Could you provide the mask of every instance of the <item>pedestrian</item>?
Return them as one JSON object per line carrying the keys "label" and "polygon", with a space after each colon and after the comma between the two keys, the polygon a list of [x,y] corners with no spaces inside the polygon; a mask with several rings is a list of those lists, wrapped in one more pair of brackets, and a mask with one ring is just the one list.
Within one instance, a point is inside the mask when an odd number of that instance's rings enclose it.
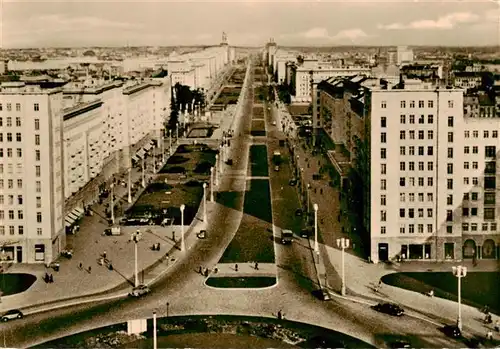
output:
{"label": "pedestrian", "polygon": [[490,341],[493,340],[493,334],[491,330],[488,330],[486,337],[488,341],[489,339]]}
{"label": "pedestrian", "polygon": [[255,262],[255,270],[259,270],[258,262]]}
{"label": "pedestrian", "polygon": [[282,318],[282,312],[280,309],[277,314],[277,317],[280,321]]}
{"label": "pedestrian", "polygon": [[235,264],[235,270],[237,273],[238,269],[238,264]]}
{"label": "pedestrian", "polygon": [[323,194],[323,189],[321,187],[320,192],[320,194]]}
{"label": "pedestrian", "polygon": [[496,332],[500,332],[500,324],[499,320],[496,320],[495,323],[494,328]]}
{"label": "pedestrian", "polygon": [[51,273],[49,276],[49,283],[53,283],[54,281],[53,276]]}
{"label": "pedestrian", "polygon": [[207,269],[206,267],[204,275],[206,277],[208,277],[209,271],[208,267]]}
{"label": "pedestrian", "polygon": [[82,269],[83,268],[83,264],[81,263],[79,263],[79,269]]}
{"label": "pedestrian", "polygon": [[218,273],[218,269],[216,266],[214,269],[214,274],[217,274]]}
{"label": "pedestrian", "polygon": [[202,274],[203,271],[202,266],[199,266],[199,274]]}
{"label": "pedestrian", "polygon": [[91,266],[89,266],[88,269],[88,273],[91,273]]}
{"label": "pedestrian", "polygon": [[44,280],[47,284],[49,281],[49,275],[46,271],[44,278]]}
{"label": "pedestrian", "polygon": [[107,255],[106,251],[103,251],[102,256],[105,260]]}

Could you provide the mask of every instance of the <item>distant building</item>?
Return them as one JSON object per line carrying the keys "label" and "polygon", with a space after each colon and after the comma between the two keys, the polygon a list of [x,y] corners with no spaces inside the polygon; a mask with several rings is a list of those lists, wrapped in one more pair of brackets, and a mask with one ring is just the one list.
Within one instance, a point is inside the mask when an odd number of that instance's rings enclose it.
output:
{"label": "distant building", "polygon": [[482,83],[483,79],[483,74],[476,72],[453,72],[453,85],[465,89],[472,89],[480,87]]}
{"label": "distant building", "polygon": [[414,58],[414,54],[412,49],[410,49],[406,46],[398,46],[397,49],[396,53],[397,57],[397,65],[400,66],[413,63]]}

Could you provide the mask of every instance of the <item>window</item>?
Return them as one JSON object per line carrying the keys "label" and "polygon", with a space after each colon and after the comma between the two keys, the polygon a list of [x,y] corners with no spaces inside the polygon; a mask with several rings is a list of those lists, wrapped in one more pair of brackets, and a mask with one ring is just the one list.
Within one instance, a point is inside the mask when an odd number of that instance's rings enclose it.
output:
{"label": "window", "polygon": [[20,158],[22,157],[22,150],[21,148],[17,148],[16,154],[17,152],[17,157]]}
{"label": "window", "polygon": [[382,210],[380,211],[381,215],[381,221],[384,222],[386,221],[387,217],[387,212],[384,210]]}
{"label": "window", "polygon": [[42,223],[42,214],[41,212],[37,212],[37,223]]}
{"label": "window", "polygon": [[21,127],[21,119],[20,117],[16,117],[16,127]]}
{"label": "window", "polygon": [[402,108],[406,108],[406,101],[401,101],[400,104],[401,109]]}
{"label": "window", "polygon": [[448,132],[448,141],[449,143],[453,143],[453,132]]}
{"label": "window", "polygon": [[401,225],[400,226],[400,233],[403,234],[405,233],[405,225],[403,224]]}
{"label": "window", "polygon": [[404,124],[406,123],[406,119],[405,115],[400,115],[400,124]]}
{"label": "window", "polygon": [[410,103],[409,107],[411,108],[415,108],[415,101],[410,101]]}
{"label": "window", "polygon": [[13,187],[13,179],[8,179],[8,187],[9,189],[13,189],[14,185]]}
{"label": "window", "polygon": [[424,138],[424,132],[423,130],[419,130],[418,133],[418,138],[419,140],[423,140]]}
{"label": "window", "polygon": [[35,150],[35,159],[36,161],[40,161],[40,150]]}
{"label": "window", "polygon": [[475,161],[473,162],[472,163],[472,168],[474,169],[478,169],[478,163],[479,162]]}
{"label": "window", "polygon": [[448,190],[452,190],[453,188],[453,179],[447,179],[447,188]]}
{"label": "window", "polygon": [[24,215],[23,216],[23,212],[22,210],[18,210],[18,219],[21,220],[23,219]]}
{"label": "window", "polygon": [[18,225],[18,233],[19,235],[23,235],[24,233],[24,226],[20,225],[19,227]]}
{"label": "window", "polygon": [[414,218],[414,210],[415,209],[411,208],[409,209],[408,210],[408,217],[410,218]]}
{"label": "window", "polygon": [[462,207],[462,216],[464,217],[468,217],[469,215],[469,208],[467,207]]}
{"label": "window", "polygon": [[405,177],[400,177],[400,185],[401,187],[405,187],[405,183],[406,185],[405,181]]}
{"label": "window", "polygon": [[453,174],[453,165],[452,163],[448,163],[447,166],[447,174]]}
{"label": "window", "polygon": [[430,187],[434,186],[433,185],[433,177],[428,177],[427,180],[428,181],[427,185]]}
{"label": "window", "polygon": [[419,218],[423,218],[424,216],[424,212],[423,208],[419,208],[418,211],[418,216]]}
{"label": "window", "polygon": [[447,210],[446,213],[446,221],[451,222],[453,219],[453,211],[451,210]]}
{"label": "window", "polygon": [[400,146],[400,155],[403,155],[404,156],[406,152],[405,151],[405,147],[404,146]]}
{"label": "window", "polygon": [[469,154],[470,152],[470,147],[468,146],[464,146],[464,154]]}
{"label": "window", "polygon": [[495,205],[496,201],[496,193],[492,192],[485,192],[484,195],[484,204],[487,205]]}
{"label": "window", "polygon": [[34,103],[34,111],[39,111],[39,103]]}
{"label": "window", "polygon": [[474,130],[473,133],[473,138],[478,138],[478,130]]}
{"label": "window", "polygon": [[432,156],[433,154],[433,146],[428,146],[427,151],[427,155]]}
{"label": "window", "polygon": [[403,131],[400,131],[400,140],[405,140],[405,137],[406,133],[403,129]]}
{"label": "window", "polygon": [[454,101],[453,100],[449,100],[448,102],[448,106],[449,108],[453,108],[454,106]]}
{"label": "window", "polygon": [[405,171],[405,162],[400,162],[400,171]]}
{"label": "window", "polygon": [[431,224],[427,224],[427,233],[432,233],[433,231],[433,225]]}
{"label": "window", "polygon": [[386,181],[385,179],[381,179],[381,190],[386,190]]}
{"label": "window", "polygon": [[430,114],[428,116],[428,124],[433,124],[433,116],[434,115]]}
{"label": "window", "polygon": [[23,196],[22,195],[18,195],[18,205],[22,205],[23,203]]}
{"label": "window", "polygon": [[498,138],[498,131],[497,130],[493,130],[492,133],[492,138]]}
{"label": "window", "polygon": [[496,157],[496,146],[485,146],[485,157],[488,158],[492,157]]}
{"label": "window", "polygon": [[11,103],[7,103],[6,106],[7,107],[7,111],[12,111],[12,107]]}
{"label": "window", "polygon": [[447,150],[447,157],[449,158],[453,158],[453,148],[449,147]]}
{"label": "window", "polygon": [[478,211],[477,207],[472,207],[471,210],[471,216],[477,216]]}
{"label": "window", "polygon": [[448,119],[448,127],[453,127],[454,125],[454,118],[453,116],[449,116]]}
{"label": "window", "polygon": [[423,156],[424,154],[424,148],[423,146],[419,146],[418,149],[418,154],[419,156]]}
{"label": "window", "polygon": [[425,105],[423,100],[419,100],[419,108],[424,108],[424,104]]}
{"label": "window", "polygon": [[386,148],[382,148],[380,153],[381,159],[386,159]]}
{"label": "window", "polygon": [[381,226],[381,234],[386,234],[386,227],[385,226]]}
{"label": "window", "polygon": [[419,124],[424,124],[425,120],[425,116],[424,115],[420,115],[419,120]]}
{"label": "window", "polygon": [[10,220],[13,220],[14,218],[14,210],[9,210],[8,212],[8,216]]}
{"label": "window", "polygon": [[433,101],[432,100],[428,100],[428,108],[433,108]]}
{"label": "window", "polygon": [[17,185],[18,189],[22,189],[23,185],[23,180],[21,179],[17,179]]}
{"label": "window", "polygon": [[36,118],[34,120],[34,126],[35,130],[40,130],[40,119]]}
{"label": "window", "polygon": [[478,146],[473,146],[472,151],[473,154],[478,154]]}
{"label": "window", "polygon": [[15,233],[15,226],[9,226],[9,231],[10,235],[14,235]]}
{"label": "window", "polygon": [[418,224],[418,233],[423,233],[424,231],[424,225],[422,224]]}
{"label": "window", "polygon": [[424,193],[418,193],[418,201],[420,202],[424,202]]}
{"label": "window", "polygon": [[431,140],[433,139],[433,130],[428,130],[427,135],[428,133],[428,139]]}
{"label": "window", "polygon": [[418,185],[420,186],[424,186],[424,177],[419,177],[418,180]]}
{"label": "window", "polygon": [[464,201],[468,201],[470,196],[469,193],[464,193],[463,198]]}
{"label": "window", "polygon": [[429,202],[433,202],[433,193],[427,193],[427,201]]}
{"label": "window", "polygon": [[497,223],[490,223],[490,230],[492,231],[496,231],[497,229]]}
{"label": "window", "polygon": [[12,157],[12,148],[7,148],[7,157]]}
{"label": "window", "polygon": [[35,165],[35,173],[36,177],[40,177],[41,175],[41,166],[37,165],[36,167]]}
{"label": "window", "polygon": [[387,139],[386,137],[386,133],[384,132],[382,132],[381,135],[381,143],[386,143]]}
{"label": "window", "polygon": [[381,164],[381,174],[385,175],[386,173],[386,166],[387,168],[386,164]]}
{"label": "window", "polygon": [[478,177],[473,177],[472,180],[472,184],[477,186],[478,184]]}
{"label": "window", "polygon": [[387,108],[387,102],[385,101],[381,101],[381,108],[383,109]]}
{"label": "window", "polygon": [[381,200],[381,206],[385,206],[386,204],[386,195],[381,195],[380,202]]}
{"label": "window", "polygon": [[427,163],[427,170],[429,171],[433,171],[433,161],[432,163],[431,161]]}
{"label": "window", "polygon": [[415,179],[414,177],[410,177],[409,180],[409,185],[413,187],[414,185],[415,187]]}
{"label": "window", "polygon": [[399,210],[399,214],[400,218],[405,218],[405,210],[404,208],[400,208]]}
{"label": "window", "polygon": [[469,231],[469,224],[467,223],[462,223],[462,231]]}
{"label": "window", "polygon": [[414,224],[409,224],[408,228],[409,227],[409,228],[408,231],[409,229],[409,233],[414,233]]}
{"label": "window", "polygon": [[12,127],[12,119],[11,117],[7,117],[6,122],[6,126],[8,127]]}
{"label": "window", "polygon": [[484,130],[483,133],[483,138],[489,138],[489,131],[488,130]]}
{"label": "window", "polygon": [[12,133],[7,133],[6,136],[7,142],[12,142],[13,140]]}
{"label": "window", "polygon": [[36,181],[36,192],[41,192],[41,181]]}
{"label": "window", "polygon": [[35,145],[40,145],[40,135],[36,134],[35,137]]}
{"label": "window", "polygon": [[496,176],[487,176],[489,177],[484,177],[484,188],[487,189],[496,189]]}
{"label": "window", "polygon": [[488,223],[483,223],[482,226],[482,231],[487,231],[488,229]]}
{"label": "window", "polygon": [[386,117],[381,117],[381,128],[385,128],[386,126],[386,121],[387,123]]}
{"label": "window", "polygon": [[494,220],[495,218],[495,209],[493,208],[484,208],[484,210],[483,215],[485,220]]}
{"label": "window", "polygon": [[471,223],[470,228],[471,226],[471,231],[477,231],[477,223]]}
{"label": "window", "polygon": [[409,161],[409,169],[410,171],[414,171],[415,169],[415,162],[411,161],[410,163]]}
{"label": "window", "polygon": [[470,131],[464,131],[464,138],[469,138],[470,136]]}
{"label": "window", "polygon": [[411,130],[409,132],[409,138],[412,140],[416,139],[415,138],[415,131]]}
{"label": "window", "polygon": [[453,196],[452,194],[448,194],[447,197],[447,205],[453,205]]}
{"label": "window", "polygon": [[464,185],[469,185],[469,178],[468,177],[464,177],[463,180]]}
{"label": "window", "polygon": [[409,123],[411,124],[415,124],[415,115],[409,115]]}
{"label": "window", "polygon": [[400,193],[400,202],[405,202],[405,193]]}
{"label": "window", "polygon": [[17,142],[21,142],[22,140],[22,138],[21,133],[16,133],[16,140]]}
{"label": "window", "polygon": [[421,160],[418,164],[419,171],[424,171],[424,162],[422,161]]}

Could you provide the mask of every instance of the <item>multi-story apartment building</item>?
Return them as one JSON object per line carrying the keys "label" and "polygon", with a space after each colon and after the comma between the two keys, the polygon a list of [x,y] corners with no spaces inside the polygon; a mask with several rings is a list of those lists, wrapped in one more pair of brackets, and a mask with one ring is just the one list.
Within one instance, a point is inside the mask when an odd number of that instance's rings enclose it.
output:
{"label": "multi-story apartment building", "polygon": [[459,87],[465,89],[472,89],[477,88],[481,86],[483,77],[481,73],[475,72],[453,72],[453,82],[454,86]]}
{"label": "multi-story apartment building", "polygon": [[66,243],[64,227],[64,179],[62,93],[60,89],[41,89],[36,86],[27,86],[23,83],[3,83],[0,92],[0,242],[2,249],[0,256],[2,260],[6,259],[18,262],[39,263],[50,261],[57,256]]}
{"label": "multi-story apartment building", "polygon": [[[320,83],[314,94],[317,99],[315,127],[325,127],[330,138],[348,152],[348,160],[362,180],[357,184],[363,198],[356,209],[361,215],[359,220],[370,237],[370,257],[375,262],[395,259],[452,261],[467,258],[500,258],[499,210],[495,205],[499,198],[497,189],[497,151],[500,146],[498,135],[500,119],[495,117],[464,117],[463,89],[447,88],[410,79],[394,85],[379,80],[355,77]],[[330,156],[337,169],[335,156]]]}

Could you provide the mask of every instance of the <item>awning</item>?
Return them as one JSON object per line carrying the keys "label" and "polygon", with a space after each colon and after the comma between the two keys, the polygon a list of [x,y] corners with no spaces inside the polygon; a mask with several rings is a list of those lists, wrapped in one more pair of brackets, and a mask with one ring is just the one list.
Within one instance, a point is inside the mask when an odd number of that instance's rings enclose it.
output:
{"label": "awning", "polygon": [[136,162],[140,159],[139,158],[137,155],[134,155],[131,159]]}
{"label": "awning", "polygon": [[73,212],[70,212],[67,216],[74,220],[75,221],[79,218],[78,215]]}
{"label": "awning", "polygon": [[66,227],[70,227],[75,221],[75,220],[67,216],[66,215],[65,222],[66,224],[65,225]]}
{"label": "awning", "polygon": [[153,146],[156,145],[157,141],[155,140],[151,140],[150,144]]}
{"label": "awning", "polygon": [[146,144],[148,145],[145,145],[143,149],[146,151],[149,151],[152,147],[152,145],[150,144]]}
{"label": "awning", "polygon": [[84,212],[85,211],[81,208],[79,207],[76,207],[73,211],[73,212],[78,214],[78,218],[79,217],[83,216]]}
{"label": "awning", "polygon": [[136,154],[136,156],[137,156],[142,159],[143,158],[144,158],[145,151],[143,151],[145,150],[141,148]]}

